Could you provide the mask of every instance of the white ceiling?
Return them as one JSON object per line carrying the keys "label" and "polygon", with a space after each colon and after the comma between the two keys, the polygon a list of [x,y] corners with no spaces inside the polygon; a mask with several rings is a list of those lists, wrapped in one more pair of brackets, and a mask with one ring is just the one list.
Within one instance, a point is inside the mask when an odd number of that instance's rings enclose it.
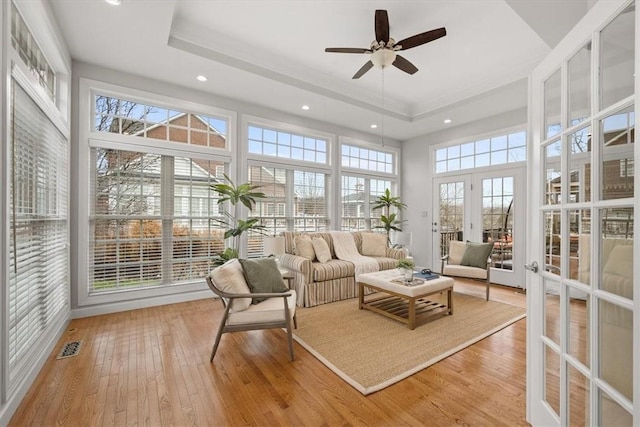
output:
{"label": "white ceiling", "polygon": [[[170,0],[124,0],[120,6],[112,6],[101,0],[51,0],[53,10],[74,59],[140,75],[368,132],[372,123],[380,124],[383,101],[381,94],[384,83],[384,136],[403,140],[526,106],[526,78],[533,68],[587,11],[593,0],[505,0],[348,1]],[[388,10],[391,37],[398,40],[439,27],[447,27],[446,37],[401,53],[420,70],[410,76],[394,67],[371,70],[357,81],[350,78],[370,58],[364,54],[324,53],[324,47],[368,47],[374,38],[374,12],[377,8]],[[200,74],[207,76],[208,82],[200,83],[194,78]],[[307,111],[300,110],[303,103],[312,107]],[[453,122],[448,126],[442,122],[449,117]]]}

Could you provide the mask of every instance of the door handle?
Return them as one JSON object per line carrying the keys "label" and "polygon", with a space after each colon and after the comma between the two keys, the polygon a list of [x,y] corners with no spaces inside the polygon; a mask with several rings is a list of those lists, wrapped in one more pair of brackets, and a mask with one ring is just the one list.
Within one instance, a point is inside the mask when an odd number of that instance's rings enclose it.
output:
{"label": "door handle", "polygon": [[539,267],[537,261],[534,261],[530,264],[525,264],[524,268],[533,272],[533,273],[537,273]]}

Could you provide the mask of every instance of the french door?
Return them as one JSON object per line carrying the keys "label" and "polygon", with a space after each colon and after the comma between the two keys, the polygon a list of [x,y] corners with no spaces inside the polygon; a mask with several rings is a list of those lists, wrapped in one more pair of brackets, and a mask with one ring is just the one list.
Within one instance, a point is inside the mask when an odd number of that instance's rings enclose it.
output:
{"label": "french door", "polygon": [[639,240],[634,234],[634,223],[637,218],[634,165],[640,154],[635,144],[635,114],[638,98],[635,94],[638,40],[635,27],[638,19],[634,1],[597,2],[585,17],[533,73],[530,81],[531,107],[530,133],[529,226],[527,232],[528,265],[527,334],[527,420],[534,425],[603,425],[628,426],[640,424],[640,355],[640,316],[638,268],[633,263]]}
{"label": "french door", "polygon": [[524,287],[524,242],[525,210],[523,204],[518,202],[520,195],[524,193],[524,168],[509,168],[491,171],[459,175],[434,180],[434,194],[438,195],[434,200],[432,230],[434,234],[433,263],[439,267],[439,259],[447,253],[449,240],[484,242],[493,242],[494,246],[491,256],[491,282],[516,287]]}

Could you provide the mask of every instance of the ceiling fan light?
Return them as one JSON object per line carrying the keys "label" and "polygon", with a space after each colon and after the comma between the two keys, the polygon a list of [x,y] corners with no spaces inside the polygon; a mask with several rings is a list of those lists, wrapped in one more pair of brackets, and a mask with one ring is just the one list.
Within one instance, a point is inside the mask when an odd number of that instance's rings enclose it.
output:
{"label": "ceiling fan light", "polygon": [[370,59],[374,66],[381,68],[386,67],[390,65],[395,61],[396,57],[396,52],[390,49],[380,49],[372,53]]}

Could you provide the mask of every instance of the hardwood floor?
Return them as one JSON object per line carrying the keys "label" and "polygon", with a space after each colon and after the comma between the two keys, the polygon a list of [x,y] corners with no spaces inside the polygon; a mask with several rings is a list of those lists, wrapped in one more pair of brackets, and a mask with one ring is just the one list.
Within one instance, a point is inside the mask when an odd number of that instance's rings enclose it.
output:
{"label": "hardwood floor", "polygon": [[[424,370],[401,382],[365,397],[347,384],[295,342],[295,362],[288,362],[286,336],[281,330],[243,332],[224,335],[213,365],[208,361],[222,305],[218,300],[209,299],[74,320],[11,420],[10,426],[176,425],[219,426],[254,425],[264,426],[407,425],[525,425],[525,378],[526,324],[524,319]],[[492,286],[491,299],[525,307],[525,296],[512,288]],[[83,340],[79,356],[58,360],[54,359],[65,342]],[[456,291],[484,297],[484,284],[456,279]]]}

